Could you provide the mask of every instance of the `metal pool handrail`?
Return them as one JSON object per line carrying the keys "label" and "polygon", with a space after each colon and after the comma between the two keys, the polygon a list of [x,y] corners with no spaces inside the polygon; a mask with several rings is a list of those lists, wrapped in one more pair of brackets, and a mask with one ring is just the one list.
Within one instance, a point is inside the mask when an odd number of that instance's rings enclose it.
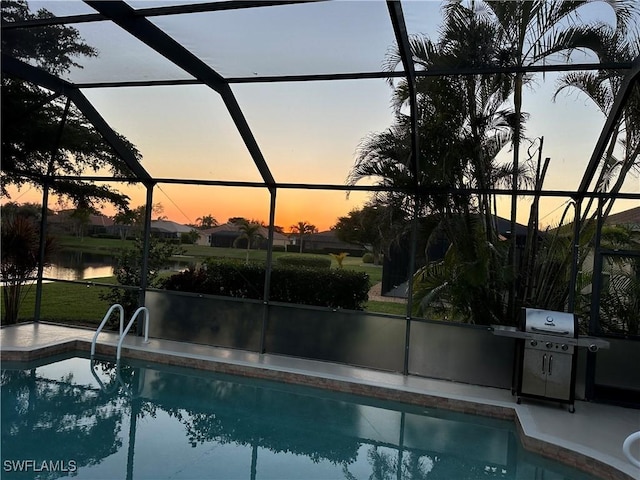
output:
{"label": "metal pool handrail", "polygon": [[144,312],[144,343],[149,343],[148,337],[149,325],[149,310],[145,307],[139,307],[135,312],[132,317],[124,331],[121,334],[118,342],[116,356],[116,360],[119,361],[121,354],[121,349],[123,341],[138,315],[142,312]]}
{"label": "metal pool handrail", "polygon": [[629,461],[634,465],[640,469],[640,461],[633,456],[631,452],[631,446],[633,442],[640,439],[640,431],[631,434],[627,437],[623,443],[623,452]]}
{"label": "metal pool handrail", "polygon": [[97,339],[98,335],[102,330],[112,313],[115,309],[119,309],[120,313],[120,325],[119,329],[120,337],[122,337],[123,331],[124,315],[124,311],[123,307],[119,304],[113,304],[109,309],[105,315],[102,321],[96,331],[93,338],[91,346],[91,356],[94,356]]}

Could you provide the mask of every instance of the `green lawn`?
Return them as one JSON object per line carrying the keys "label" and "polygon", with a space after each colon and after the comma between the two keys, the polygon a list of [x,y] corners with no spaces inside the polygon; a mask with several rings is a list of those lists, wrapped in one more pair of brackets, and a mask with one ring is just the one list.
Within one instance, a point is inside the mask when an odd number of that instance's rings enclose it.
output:
{"label": "green lawn", "polygon": [[89,253],[110,254],[115,254],[124,248],[133,248],[134,244],[134,240],[128,240],[110,239],[87,237],[81,238],[68,235],[55,236],[55,242],[57,247],[63,250],[80,251]]}
{"label": "green lawn", "polygon": [[[100,299],[100,293],[107,293],[109,287],[93,286],[87,286],[83,284],[75,284],[63,282],[44,283],[41,304],[41,320],[77,325],[97,326],[100,322],[110,306],[109,302]],[[34,316],[36,285],[23,286],[24,297],[19,312],[19,321],[28,321],[33,320]],[[115,283],[115,277],[95,279],[98,283]],[[4,287],[1,293],[4,297]]]}
{"label": "green lawn", "polygon": [[380,313],[403,316],[404,318],[406,315],[406,304],[402,303],[379,301],[368,301],[365,306],[365,310],[369,312],[376,313]]}

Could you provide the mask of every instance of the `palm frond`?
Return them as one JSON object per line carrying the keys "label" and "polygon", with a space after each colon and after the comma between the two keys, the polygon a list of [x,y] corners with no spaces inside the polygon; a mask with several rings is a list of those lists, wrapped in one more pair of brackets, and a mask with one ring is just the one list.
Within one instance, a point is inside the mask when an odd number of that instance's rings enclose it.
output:
{"label": "palm frond", "polygon": [[576,89],[583,93],[592,100],[601,111],[605,114],[609,111],[614,100],[614,96],[609,85],[606,82],[608,77],[599,72],[571,72],[560,77],[558,81],[558,86],[552,98],[555,102],[560,92],[569,89]]}

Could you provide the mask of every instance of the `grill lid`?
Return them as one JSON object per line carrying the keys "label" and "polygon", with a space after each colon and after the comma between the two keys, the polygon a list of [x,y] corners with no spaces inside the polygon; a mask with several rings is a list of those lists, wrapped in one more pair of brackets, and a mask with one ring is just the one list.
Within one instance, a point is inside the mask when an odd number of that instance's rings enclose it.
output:
{"label": "grill lid", "polygon": [[522,313],[521,323],[521,329],[527,332],[539,334],[546,334],[564,337],[574,338],[577,334],[577,318],[575,314],[548,310],[539,309],[525,308]]}

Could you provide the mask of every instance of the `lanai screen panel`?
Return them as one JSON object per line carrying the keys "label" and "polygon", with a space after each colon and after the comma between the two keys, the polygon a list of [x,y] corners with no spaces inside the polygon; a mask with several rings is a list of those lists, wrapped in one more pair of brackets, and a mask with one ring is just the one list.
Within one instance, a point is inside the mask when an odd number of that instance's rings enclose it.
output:
{"label": "lanai screen panel", "polygon": [[[82,67],[73,69],[63,77],[76,84],[103,82],[141,81],[192,79],[193,77],[182,70],[119,27],[108,20],[66,24],[78,30],[80,37],[98,52],[96,57],[77,57],[73,60]],[[48,1],[46,2],[28,2],[33,14],[39,9],[45,9],[57,16],[84,15],[91,15],[97,12],[82,1]],[[32,27],[32,31],[38,31],[38,27]]]}
{"label": "lanai screen panel", "polygon": [[[396,41],[386,2],[357,2],[335,1],[242,8],[196,13],[149,16],[149,21],[229,81],[276,181],[343,185],[361,140],[367,135],[391,124],[390,91],[382,78],[370,79],[352,78],[385,70],[387,55]],[[137,145],[143,154],[143,164],[156,178],[173,177],[191,180],[258,181],[262,180],[222,104],[210,106],[208,98],[192,109],[189,102],[205,97],[195,85],[150,88],[161,100],[153,102],[154,95],[137,93],[147,89],[117,89],[124,100],[117,100],[108,88],[90,89],[86,82],[133,81],[195,81],[192,77],[110,21],[73,24],[85,40],[100,51],[98,58],[81,60],[85,68],[72,71],[69,79],[78,83],[108,119],[113,118],[114,127]],[[544,116],[535,110],[541,105],[550,105],[558,74],[536,74],[525,97],[524,109],[530,116],[526,134],[531,140],[545,136],[545,155],[553,158],[544,188],[573,189],[580,178],[566,179],[565,171],[580,172],[603,119],[593,107],[589,116],[568,106],[571,100],[565,96],[563,112],[571,112],[562,129],[551,124],[559,115]],[[442,21],[441,2],[406,2],[401,3],[408,35],[424,34],[435,40]],[[89,14],[94,10],[82,2],[30,2],[33,11],[43,6],[57,15]],[[350,80],[290,82],[280,76],[332,76],[345,74]],[[588,6],[581,12],[584,22],[596,18],[611,23],[611,12]],[[567,134],[568,128],[578,136],[566,153],[554,150],[561,140],[548,137]],[[144,2],[129,3],[143,14],[151,8],[201,2]],[[147,138],[129,123],[144,124],[145,114],[153,115],[154,135]],[[636,180],[625,183],[625,191],[637,192]],[[109,112],[112,105],[128,119],[118,119]],[[187,111],[203,111],[203,117],[188,118]],[[348,127],[358,124],[356,132],[340,126],[342,118]],[[589,117],[588,127],[579,123]],[[557,187],[553,182],[556,177],[562,183]],[[558,63],[558,57],[545,63]],[[584,108],[585,101],[574,102]],[[590,59],[589,55],[574,60]]]}
{"label": "lanai screen panel", "polygon": [[[318,232],[327,232],[338,222],[339,218],[348,216],[349,212],[358,208],[370,198],[369,192],[353,192],[348,195],[346,191],[338,191],[282,188],[278,190],[275,214],[275,224],[284,228],[287,232],[291,231],[291,227],[297,225],[301,222],[310,224],[316,227]],[[344,245],[335,247],[334,253],[339,253],[340,249],[348,248]]]}
{"label": "lanai screen panel", "polygon": [[110,21],[102,21],[88,23],[72,24],[88,44],[97,49],[99,56],[90,58],[83,57],[80,62],[83,68],[73,70],[69,76],[70,81],[80,84],[87,83],[108,82],[171,80],[193,79],[193,77]]}
{"label": "lanai screen panel", "polygon": [[[276,180],[282,183],[299,183],[344,185],[361,143],[373,132],[385,130],[391,124],[393,112],[389,104],[390,89],[384,79],[360,79],[356,80],[322,81],[293,83],[237,84],[232,87]],[[372,183],[373,179],[366,179],[362,184]]]}
{"label": "lanai screen panel", "polygon": [[204,85],[174,86],[87,89],[87,95],[114,128],[135,144],[142,154],[142,165],[155,178],[176,178],[188,180],[198,180],[243,181],[260,182],[262,179],[245,145],[218,94]]}
{"label": "lanai screen panel", "polygon": [[149,17],[151,21],[201,59],[225,78],[347,73],[380,71],[383,54],[395,39],[385,2],[356,2],[332,1],[301,4],[266,6],[180,15]]}
{"label": "lanai screen panel", "polygon": [[46,1],[30,0],[28,3],[32,12],[34,13],[38,10],[45,9],[57,16],[82,15],[95,13],[95,10],[81,1],[51,1],[53,0]]}
{"label": "lanai screen panel", "polygon": [[163,183],[157,185],[154,189],[154,202],[162,205],[164,211],[153,215],[154,220],[157,216],[165,216],[172,220],[182,224],[200,224],[203,217],[211,216],[221,225],[227,223],[231,217],[242,217],[248,220],[268,225],[269,219],[270,196],[267,188],[260,188],[228,186],[183,185],[179,184]]}
{"label": "lanai screen panel", "polygon": [[[358,144],[370,131],[386,128],[391,117],[388,101],[390,91],[384,79],[292,82],[271,82],[275,77],[290,75],[328,75],[381,71],[387,48],[393,46],[394,36],[385,2],[320,2],[296,5],[261,6],[256,8],[154,17],[149,19],[223,76],[231,79],[233,91],[263,154],[277,182],[336,184],[343,185],[351,167]],[[248,173],[256,169],[244,169],[244,175],[218,175],[221,180],[257,180]],[[218,139],[219,132],[212,131],[217,148],[222,148],[221,143],[233,140],[233,135]],[[239,169],[235,149],[234,154],[226,156],[230,168]],[[203,179],[210,179],[206,167],[201,174]]]}

